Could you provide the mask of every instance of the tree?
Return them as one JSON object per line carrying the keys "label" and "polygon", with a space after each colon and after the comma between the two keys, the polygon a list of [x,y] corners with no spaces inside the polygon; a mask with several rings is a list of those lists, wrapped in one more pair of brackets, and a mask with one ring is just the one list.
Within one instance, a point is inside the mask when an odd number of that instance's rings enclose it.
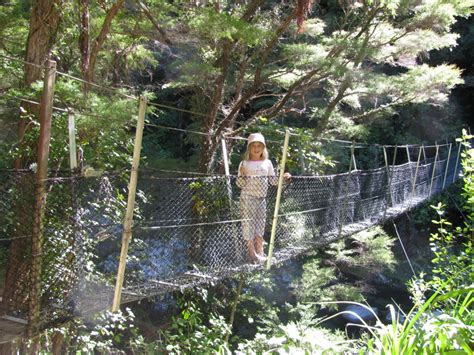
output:
{"label": "tree", "polygon": [[467,16],[470,12],[469,2],[446,1],[411,3],[394,1],[321,3],[314,7],[303,32],[295,27],[294,22],[298,14],[298,2],[270,3],[255,0],[244,4],[237,2],[221,2],[221,6],[200,5],[184,9],[180,17],[188,30],[187,49],[195,58],[191,63],[186,55],[186,60],[179,63],[181,77],[168,80],[170,86],[191,90],[195,110],[208,113],[205,118],[200,118],[203,132],[213,134],[204,138],[201,149],[199,170],[211,171],[220,134],[234,134],[251,125],[261,116],[272,119],[280,115],[296,114],[313,120],[316,135],[320,135],[332,121],[338,119],[350,124],[356,124],[403,106],[416,103],[444,104],[451,88],[461,82],[459,69],[448,65],[430,66],[417,64],[417,57],[432,49],[455,46],[457,36],[449,32],[457,16]]}
{"label": "tree", "polygon": [[81,22],[79,42],[81,53],[81,68],[83,72],[83,77],[86,82],[94,82],[94,73],[96,68],[97,58],[111,29],[112,21],[123,6],[125,0],[117,0],[107,11],[102,26],[98,35],[93,42],[91,47],[89,40],[89,11],[87,2],[81,0],[80,5],[82,10],[81,15]]}

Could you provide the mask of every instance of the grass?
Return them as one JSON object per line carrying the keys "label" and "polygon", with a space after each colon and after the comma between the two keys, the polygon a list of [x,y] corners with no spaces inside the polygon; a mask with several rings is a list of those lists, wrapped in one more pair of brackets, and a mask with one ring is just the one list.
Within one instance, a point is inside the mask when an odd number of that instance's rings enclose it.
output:
{"label": "grass", "polygon": [[[473,324],[474,314],[472,310],[474,286],[461,289],[442,294],[436,292],[420,306],[415,306],[406,315],[392,305],[388,305],[392,321],[388,324],[384,324],[372,310],[369,306],[355,302],[326,302],[324,303],[353,304],[361,306],[372,312],[377,320],[374,326],[368,324],[354,312],[348,311],[342,311],[324,319],[320,323],[343,314],[350,314],[359,319],[360,324],[348,324],[346,325],[359,326],[368,331],[365,345],[361,344],[360,353],[394,354],[431,354],[435,353],[452,354],[473,354],[474,328]],[[403,322],[401,318],[399,314],[403,314]],[[447,307],[446,303],[452,305]]]}

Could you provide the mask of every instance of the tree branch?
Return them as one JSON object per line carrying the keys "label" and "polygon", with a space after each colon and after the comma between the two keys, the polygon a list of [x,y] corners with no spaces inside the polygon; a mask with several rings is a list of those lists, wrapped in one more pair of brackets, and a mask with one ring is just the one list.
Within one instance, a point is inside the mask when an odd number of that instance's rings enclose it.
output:
{"label": "tree branch", "polygon": [[125,0],[117,0],[110,9],[107,13],[100,32],[98,36],[95,40],[90,54],[89,67],[86,76],[85,80],[91,82],[93,81],[93,75],[96,63],[97,57],[110,31],[111,25],[113,20],[119,11],[123,6]]}
{"label": "tree branch", "polygon": [[167,44],[167,45],[171,45],[172,43],[170,39],[168,37],[166,33],[158,23],[151,13],[147,6],[139,0],[136,0],[136,1],[146,16],[154,26],[155,28],[160,34],[162,36],[163,42]]}

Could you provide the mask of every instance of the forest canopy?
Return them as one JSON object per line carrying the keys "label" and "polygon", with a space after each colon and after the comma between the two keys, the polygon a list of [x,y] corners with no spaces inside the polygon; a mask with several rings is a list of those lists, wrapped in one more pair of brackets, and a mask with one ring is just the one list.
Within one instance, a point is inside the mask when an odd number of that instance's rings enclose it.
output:
{"label": "forest canopy", "polygon": [[[309,129],[314,135],[371,141],[389,141],[413,138],[419,141],[433,139],[442,133],[445,139],[454,137],[462,124],[447,99],[451,89],[463,82],[460,69],[449,63],[430,64],[425,60],[431,51],[455,47],[460,35],[451,31],[458,18],[470,16],[473,1],[341,1],[204,1],[122,0],[101,2],[54,0],[31,1],[13,0],[1,5],[1,55],[26,60],[24,64],[3,59],[1,68],[3,100],[8,96],[39,95],[34,83],[42,78],[39,67],[25,63],[41,65],[49,58],[57,61],[57,70],[81,79],[86,83],[66,82],[57,89],[57,105],[64,108],[91,109],[98,115],[108,116],[126,131],[133,123],[115,109],[107,110],[108,103],[115,100],[110,91],[95,88],[93,84],[116,89],[132,95],[148,92],[152,101],[188,111],[161,110],[149,119],[181,128],[190,127],[213,135],[200,139],[188,139],[177,156],[194,156],[198,169],[203,172],[214,170],[218,139],[222,134],[237,135],[259,123],[285,119],[286,124]],[[424,133],[380,131],[374,132],[373,125],[389,126],[393,117],[400,118],[408,128],[436,118],[437,123]],[[100,145],[98,136],[92,131],[100,131],[106,135],[115,130],[89,120],[78,132]],[[166,157],[173,150],[162,136],[149,132],[152,149]],[[15,105],[1,116],[3,121],[14,122]],[[86,158],[93,162],[92,152],[86,149]],[[124,146],[125,136],[116,138]]]}

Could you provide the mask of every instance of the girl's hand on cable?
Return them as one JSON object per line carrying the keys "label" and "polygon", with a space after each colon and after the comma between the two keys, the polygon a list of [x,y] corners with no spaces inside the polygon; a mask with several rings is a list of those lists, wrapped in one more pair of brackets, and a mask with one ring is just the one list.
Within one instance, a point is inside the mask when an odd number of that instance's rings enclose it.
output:
{"label": "girl's hand on cable", "polygon": [[290,180],[292,176],[291,175],[289,172],[285,172],[283,176],[285,180]]}

